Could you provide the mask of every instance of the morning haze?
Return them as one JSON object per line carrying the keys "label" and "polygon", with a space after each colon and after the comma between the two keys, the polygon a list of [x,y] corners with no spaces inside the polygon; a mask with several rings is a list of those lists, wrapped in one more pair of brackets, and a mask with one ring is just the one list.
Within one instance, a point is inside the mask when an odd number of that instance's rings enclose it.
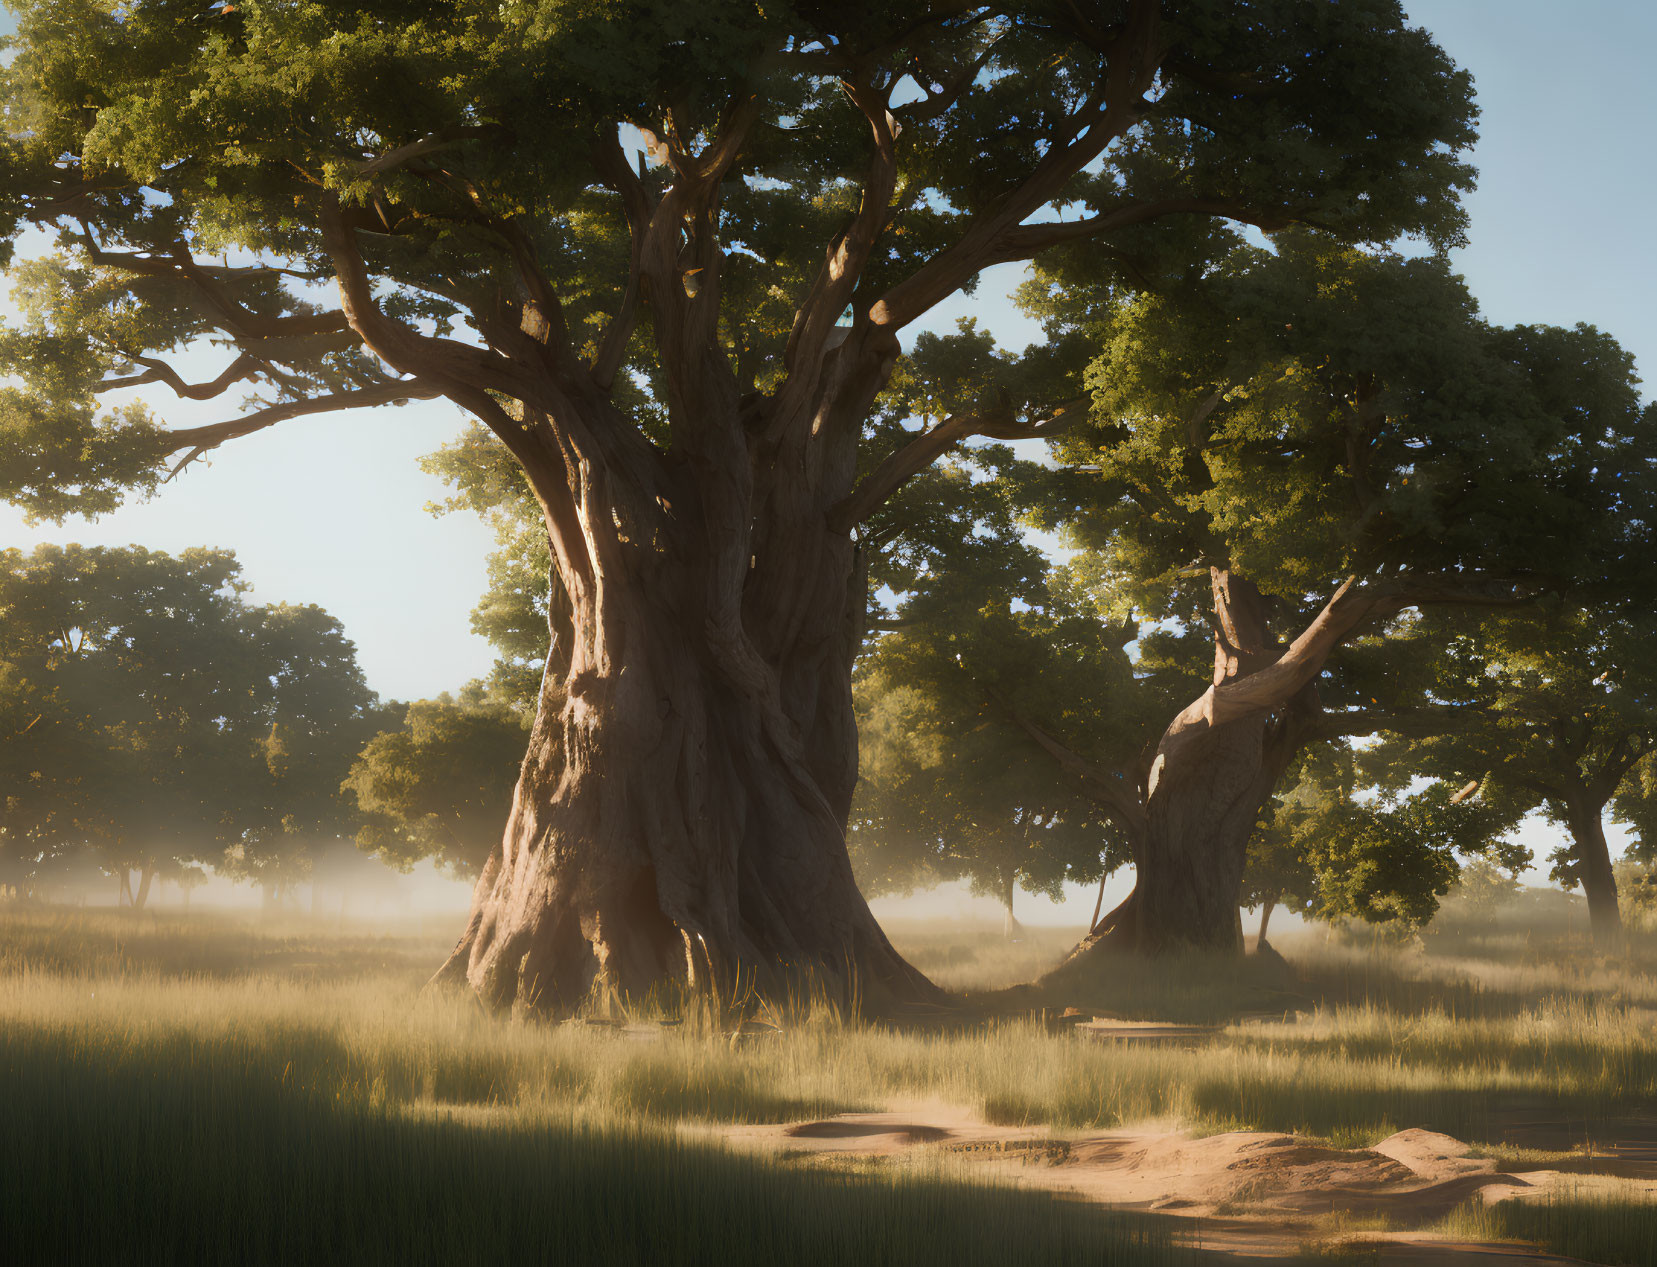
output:
{"label": "morning haze", "polygon": [[1650,661],[1657,410],[1639,375],[1657,356],[1649,233],[1652,14],[1620,4],[1101,1],[992,5],[130,3],[13,2],[0,204],[9,297],[0,320],[0,1040],[0,1241],[17,1261],[776,1263],[1383,1261],[1646,1263],[1657,1240],[1657,682]]}

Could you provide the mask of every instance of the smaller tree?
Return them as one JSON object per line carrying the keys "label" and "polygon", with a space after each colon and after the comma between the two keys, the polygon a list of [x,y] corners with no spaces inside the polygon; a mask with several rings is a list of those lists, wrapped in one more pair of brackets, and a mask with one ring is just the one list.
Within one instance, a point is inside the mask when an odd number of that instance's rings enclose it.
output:
{"label": "smaller tree", "polygon": [[991,716],[962,716],[971,709],[954,708],[911,687],[897,686],[876,671],[859,673],[859,721],[863,739],[862,776],[853,809],[849,839],[860,886],[870,894],[905,890],[960,877],[978,894],[996,897],[1005,911],[1004,931],[1010,939],[1022,931],[1013,907],[1018,888],[1057,899],[1066,881],[1092,882],[1124,860],[1097,808],[1075,790],[1050,760]]}
{"label": "smaller tree", "polygon": [[182,875],[198,861],[251,869],[279,853],[273,842],[337,831],[334,803],[344,764],[329,773],[340,743],[361,746],[351,728],[371,725],[371,699],[339,624],[317,607],[249,606],[233,554],[193,549],[175,557],[147,550],[44,546],[29,554],[13,550],[0,555],[0,771],[6,791],[0,805],[0,855],[22,877],[48,872],[76,853],[93,847],[119,883],[123,901],[142,907],[156,878]]}
{"label": "smaller tree", "polygon": [[312,878],[317,859],[352,834],[355,824],[352,807],[340,788],[356,754],[373,733],[391,721],[357,668],[354,648],[338,622],[319,607],[278,605],[247,612],[247,642],[266,687],[257,694],[255,759],[246,765],[239,833],[224,858],[228,874],[260,884],[270,905]]}
{"label": "smaller tree", "polygon": [[[1108,613],[1100,578],[1080,567],[1054,566],[1025,539],[1016,516],[1029,473],[1005,448],[990,445],[928,475],[893,505],[894,523],[901,516],[904,544],[888,553],[873,576],[876,631],[853,681],[860,740],[860,777],[848,834],[860,883],[876,891],[958,876],[1004,903],[1009,934],[1018,928],[1012,909],[1016,888],[1058,897],[1065,882],[1099,882],[1135,855],[1143,784],[1116,771],[1134,767],[1169,699],[1143,645],[1170,641]],[[965,327],[960,338],[919,349],[908,387],[919,391],[921,367],[939,380],[975,332]],[[955,523],[941,508],[965,509],[967,524]],[[962,486],[942,497],[946,481]]]}
{"label": "smaller tree", "polygon": [[1463,910],[1487,918],[1513,906],[1523,891],[1516,868],[1495,857],[1480,855],[1467,860],[1462,866],[1450,896],[1458,901]]}
{"label": "smaller tree", "polygon": [[342,783],[363,819],[356,838],[360,848],[402,872],[428,857],[454,877],[475,878],[491,851],[499,846],[510,809],[529,726],[510,702],[473,685],[462,691],[458,700],[448,695],[408,704],[400,726],[376,734],[358,753]]}
{"label": "smaller tree", "polygon": [[[1504,838],[1515,822],[1512,812],[1443,784],[1360,797],[1360,769],[1350,744],[1331,745],[1310,749],[1298,764],[1293,784],[1274,801],[1270,814],[1251,839],[1247,886],[1261,903],[1281,903],[1308,918],[1329,922],[1352,920],[1417,929],[1430,921],[1462,870],[1457,856],[1491,859],[1512,868],[1528,860],[1523,847]],[[1262,917],[1262,941],[1269,912]]]}
{"label": "smaller tree", "polygon": [[1642,834],[1647,824],[1641,767],[1657,749],[1657,677],[1647,665],[1657,622],[1634,605],[1587,607],[1552,602],[1534,613],[1492,616],[1480,621],[1443,622],[1448,631],[1429,663],[1435,696],[1461,703],[1460,724],[1440,734],[1414,739],[1391,737],[1378,746],[1369,763],[1395,786],[1420,775],[1453,783],[1479,779],[1487,798],[1501,801],[1515,814],[1537,810],[1566,830],[1568,839],[1552,854],[1552,877],[1566,888],[1583,887],[1596,943],[1613,948],[1622,936],[1616,879],[1604,828],[1607,811],[1630,820]]}

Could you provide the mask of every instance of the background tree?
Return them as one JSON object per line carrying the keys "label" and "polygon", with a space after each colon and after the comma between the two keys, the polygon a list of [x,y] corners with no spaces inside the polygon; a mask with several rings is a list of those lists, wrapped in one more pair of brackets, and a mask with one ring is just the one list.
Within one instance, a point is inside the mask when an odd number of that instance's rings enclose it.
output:
{"label": "background tree", "polygon": [[3,834],[12,863],[28,875],[78,850],[92,848],[118,882],[121,903],[142,906],[155,876],[222,850],[233,808],[225,796],[240,780],[236,739],[246,744],[251,700],[237,564],[224,552],[190,551],[176,559],[140,549],[113,550],[42,546],[29,555],[12,549],[0,557],[0,626],[12,722],[3,746],[7,791]]}
{"label": "background tree", "polygon": [[[203,451],[300,415],[441,396],[471,413],[514,457],[540,506],[569,620],[533,730],[511,824],[480,878],[473,916],[446,970],[492,1003],[571,1008],[594,989],[641,991],[668,975],[703,986],[807,964],[832,982],[852,967],[870,996],[929,996],[931,987],[894,953],[855,889],[843,837],[857,766],[850,683],[866,597],[861,529],[904,481],[966,436],[1042,434],[1081,387],[1060,377],[1027,396],[1003,384],[920,433],[874,408],[903,353],[902,333],[990,266],[1084,243],[1102,259],[1148,243],[1190,256],[1209,244],[1193,224],[1313,221],[1351,239],[1455,238],[1471,114],[1469,80],[1387,0],[1356,6],[1277,0],[1238,8],[1177,0],[934,6],[919,14],[888,6],[733,3],[230,5],[184,10],[170,0],[141,0],[115,9],[24,3],[9,65],[5,207],[13,223],[55,230],[61,256],[16,267],[27,317],[2,366],[27,380],[1,400],[6,489],[39,513],[106,507]],[[168,429],[133,407],[99,410],[101,393],[146,383],[205,398],[239,386],[255,394],[251,411],[205,427]],[[186,383],[173,354],[215,339],[230,358],[209,382]],[[642,137],[649,166],[623,146]]]}
{"label": "background tree", "polygon": [[1105,350],[1089,371],[1096,398],[1092,424],[1058,438],[1047,519],[1092,553],[1141,617],[1207,623],[1214,635],[1212,683],[1166,725],[1146,783],[1146,838],[1135,892],[1095,934],[1097,944],[1237,946],[1237,914],[1248,836],[1298,750],[1307,741],[1408,723],[1412,730],[1450,712],[1426,702],[1407,721],[1389,713],[1385,696],[1343,696],[1330,657],[1359,635],[1386,641],[1405,610],[1446,605],[1512,605],[1547,589],[1614,587],[1651,520],[1629,507],[1650,505],[1650,425],[1642,421],[1629,357],[1594,330],[1494,329],[1478,320],[1472,300],[1442,261],[1351,251],[1305,235],[1279,234],[1273,253],[1241,247],[1197,283],[1082,311],[1061,293],[1049,306],[1053,323],[1090,322]]}
{"label": "background tree", "polygon": [[356,664],[354,647],[337,621],[318,607],[280,605],[250,610],[246,642],[261,677],[253,694],[260,737],[239,796],[239,833],[223,858],[226,874],[261,885],[271,906],[313,877],[317,858],[331,853],[357,830],[355,807],[341,787],[357,754],[372,735],[393,723],[394,710],[381,708]]}
{"label": "background tree", "polygon": [[475,878],[499,841],[509,814],[528,727],[513,705],[474,686],[456,700],[446,695],[408,705],[400,727],[381,731],[361,750],[343,783],[364,821],[355,838],[361,848],[402,872],[428,857],[451,876]]}
{"label": "background tree", "polygon": [[[1657,677],[1649,670],[1647,650],[1657,630],[1642,598],[1613,606],[1590,610],[1551,603],[1540,612],[1448,623],[1437,654],[1428,662],[1434,695],[1463,709],[1462,723],[1447,733],[1415,739],[1389,738],[1370,759],[1395,784],[1421,775],[1450,782],[1476,780],[1518,814],[1537,809],[1568,833],[1568,841],[1553,853],[1553,878],[1567,889],[1582,885],[1587,900],[1594,939],[1607,947],[1619,944],[1622,931],[1616,882],[1604,827],[1607,811],[1639,820],[1639,764],[1657,749]],[[1647,587],[1631,582],[1626,592],[1641,595]]]}
{"label": "background tree", "polygon": [[122,900],[141,907],[155,878],[182,875],[200,861],[229,867],[250,858],[255,876],[288,833],[308,839],[336,828],[331,820],[343,767],[329,770],[331,754],[360,747],[372,700],[337,622],[316,607],[247,605],[237,563],[227,551],[190,550],[177,557],[144,550],[41,546],[30,555],[14,550],[0,555],[0,756],[7,791],[0,812],[0,851],[24,877],[90,846],[121,881]]}
{"label": "background tree", "polygon": [[[910,881],[917,873],[935,880],[963,874],[1010,905],[1015,883],[1056,897],[1065,881],[1098,882],[1132,858],[1142,829],[1143,775],[1154,724],[1173,702],[1168,655],[1186,640],[1115,617],[1084,565],[1052,566],[1021,532],[1018,497],[1022,467],[1005,448],[973,449],[969,460],[940,467],[929,478],[936,486],[958,481],[966,488],[912,486],[895,508],[911,515],[874,575],[887,583],[873,598],[875,635],[856,678],[862,775],[853,807],[851,840],[860,875]],[[972,516],[966,530],[934,531],[920,511],[944,505]]]}
{"label": "background tree", "polygon": [[1126,859],[1098,808],[1072,786],[1045,755],[981,710],[939,708],[940,701],[875,671],[860,671],[858,684],[862,774],[853,808],[849,841],[860,885],[866,893],[895,892],[965,878],[975,893],[996,898],[1005,911],[1004,930],[1009,939],[1021,930],[1014,908],[1017,888],[1058,899],[1066,882],[1093,883]]}
{"label": "background tree", "polygon": [[[1297,759],[1282,794],[1274,798],[1269,817],[1250,838],[1247,882],[1260,902],[1281,904],[1306,918],[1327,922],[1358,921],[1415,930],[1427,924],[1462,872],[1462,857],[1513,870],[1527,864],[1528,851],[1506,837],[1520,817],[1512,805],[1495,803],[1443,782],[1387,791],[1365,786],[1362,755],[1343,742],[1311,746]],[[1270,908],[1262,910],[1262,940]]]}
{"label": "background tree", "polygon": [[1504,865],[1502,861],[1488,855],[1478,855],[1463,862],[1450,895],[1460,910],[1480,917],[1491,918],[1513,909],[1519,901],[1524,889],[1517,872],[1530,861],[1528,856],[1516,865]]}

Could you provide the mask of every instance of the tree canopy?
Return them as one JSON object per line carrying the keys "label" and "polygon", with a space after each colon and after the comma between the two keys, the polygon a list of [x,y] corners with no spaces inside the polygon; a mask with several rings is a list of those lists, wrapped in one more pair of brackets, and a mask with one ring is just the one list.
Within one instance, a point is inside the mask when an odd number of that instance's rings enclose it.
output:
{"label": "tree canopy", "polygon": [[[1100,0],[899,8],[859,3],[342,3],[81,3],[20,6],[18,43],[3,75],[9,109],[0,198],[10,229],[45,229],[47,251],[13,262],[25,318],[0,346],[0,368],[21,379],[0,398],[0,488],[38,515],[107,507],[217,446],[302,415],[440,396],[470,413],[514,458],[542,515],[557,583],[549,611],[569,635],[555,645],[500,863],[485,868],[472,921],[448,968],[495,1003],[570,1008],[594,990],[644,990],[668,975],[711,985],[800,964],[911,999],[931,992],[888,944],[853,886],[843,838],[857,766],[850,684],[878,542],[907,516],[893,497],[960,440],[1052,434],[1085,404],[1081,367],[1044,348],[941,383],[925,373],[916,323],[994,264],[1084,253],[1108,293],[1146,272],[1204,271],[1236,244],[1240,227],[1307,225],[1344,242],[1458,241],[1472,127],[1471,82],[1395,2]],[[203,427],[167,427],[129,395],[148,386],[206,399],[250,392],[247,408]],[[186,376],[188,353],[211,346],[213,362]]]}

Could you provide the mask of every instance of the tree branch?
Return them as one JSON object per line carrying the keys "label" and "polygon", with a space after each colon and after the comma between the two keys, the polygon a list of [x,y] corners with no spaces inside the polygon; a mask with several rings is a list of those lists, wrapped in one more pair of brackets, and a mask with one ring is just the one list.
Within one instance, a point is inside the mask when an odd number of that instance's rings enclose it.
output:
{"label": "tree branch", "polygon": [[828,512],[828,525],[833,532],[847,532],[870,516],[906,483],[957,442],[977,434],[1000,439],[1038,438],[1058,434],[1086,416],[1092,400],[1085,397],[1068,401],[1039,422],[1020,424],[1006,415],[968,414],[954,415],[917,436],[888,457]]}
{"label": "tree branch", "polygon": [[379,386],[272,405],[240,418],[219,423],[163,432],[166,454],[187,448],[194,451],[178,469],[198,455],[223,443],[264,429],[291,418],[321,413],[372,407],[409,399],[429,399],[443,394],[437,386],[421,382],[396,380]]}
{"label": "tree branch", "polygon": [[255,376],[264,367],[259,359],[243,351],[221,374],[211,381],[201,384],[187,384],[172,368],[160,360],[140,355],[128,355],[127,360],[146,367],[143,373],[101,382],[93,390],[98,393],[159,382],[168,386],[181,398],[204,400],[216,397],[238,382]]}
{"label": "tree branch", "polygon": [[654,204],[643,182],[631,169],[616,135],[596,139],[594,161],[601,178],[620,198],[629,230],[630,246],[629,273],[617,310],[606,326],[589,371],[596,385],[602,390],[609,391],[624,358],[626,347],[636,324],[640,297],[644,242],[654,213]]}
{"label": "tree branch", "polygon": [[564,402],[545,401],[546,378],[530,378],[525,369],[491,351],[450,339],[424,335],[384,314],[375,302],[366,265],[355,243],[354,232],[345,223],[337,196],[328,192],[322,196],[320,212],[324,245],[334,263],[342,305],[341,316],[375,354],[399,372],[426,380],[447,380],[450,385],[485,391],[499,391],[524,399],[539,399],[548,406]]}
{"label": "tree branch", "polygon": [[1290,223],[1290,217],[1280,212],[1267,213],[1223,201],[1187,198],[1156,200],[1131,204],[1076,221],[1018,225],[999,234],[990,250],[992,262],[999,263],[1028,259],[1040,252],[1060,245],[1089,239],[1172,215],[1196,215],[1233,220],[1270,231],[1280,229]]}
{"label": "tree branch", "polygon": [[1056,739],[1021,712],[997,698],[1014,722],[1065,770],[1079,779],[1090,798],[1102,806],[1130,838],[1137,841],[1143,837],[1146,825],[1145,809],[1134,787],[1119,771],[1106,769],[1087,759]]}
{"label": "tree branch", "polygon": [[264,266],[243,270],[209,269],[195,261],[186,244],[180,241],[167,256],[104,251],[97,245],[88,222],[82,221],[83,239],[90,260],[101,266],[116,268],[136,275],[178,279],[190,284],[225,329],[236,338],[255,340],[336,332],[348,328],[345,313],[339,312],[268,317],[256,314],[233,298],[219,279],[226,277],[246,278],[271,272]]}
{"label": "tree branch", "polygon": [[1159,65],[1170,49],[1162,40],[1158,3],[1153,0],[1132,0],[1125,22],[1107,45],[1105,77],[1070,121],[1068,129],[1032,168],[1025,180],[990,211],[969,224],[963,235],[881,296],[870,308],[871,320],[895,334],[992,264],[1022,257],[997,244],[1033,214],[1054,201],[1070,181],[1138,121],[1147,107],[1142,95],[1152,87]]}
{"label": "tree branch", "polygon": [[[869,125],[874,151],[861,193],[859,209],[851,224],[833,241],[807,295],[797,309],[794,324],[783,357],[790,376],[778,395],[777,417],[785,420],[793,416],[803,399],[814,390],[818,377],[816,370],[839,316],[851,299],[875,244],[888,223],[897,177],[896,122],[889,107],[889,90],[876,90],[871,84],[842,81],[842,87]],[[796,366],[807,367],[803,375],[792,373]]]}
{"label": "tree branch", "polygon": [[359,174],[366,176],[378,175],[395,169],[425,155],[453,148],[471,139],[493,136],[510,136],[509,130],[499,124],[447,127],[417,141],[405,144],[359,166]]}
{"label": "tree branch", "polygon": [[1349,577],[1316,617],[1275,662],[1250,674],[1213,684],[1171,722],[1158,747],[1158,760],[1171,764],[1183,750],[1213,728],[1244,717],[1270,711],[1286,702],[1317,676],[1333,648],[1356,628],[1370,621],[1390,615],[1407,605],[1393,592],[1357,588],[1356,577]]}
{"label": "tree branch", "polygon": [[1347,736],[1369,735],[1384,731],[1412,738],[1427,738],[1466,729],[1488,716],[1488,711],[1470,706],[1446,705],[1429,705],[1407,709],[1359,708],[1336,712],[1325,712],[1319,719],[1316,729],[1317,737],[1330,739]]}

